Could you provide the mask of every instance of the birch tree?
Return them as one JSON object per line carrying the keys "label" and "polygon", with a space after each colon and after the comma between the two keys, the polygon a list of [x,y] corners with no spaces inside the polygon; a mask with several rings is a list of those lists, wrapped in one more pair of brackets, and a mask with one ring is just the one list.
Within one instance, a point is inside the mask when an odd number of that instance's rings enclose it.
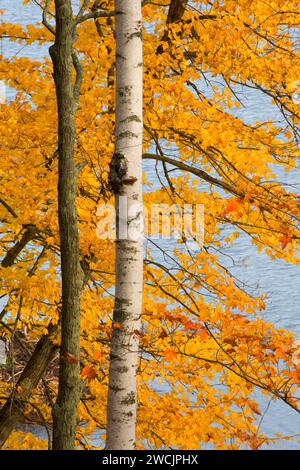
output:
{"label": "birch tree", "polygon": [[106,448],[111,449],[135,449],[136,410],[137,404],[136,379],[139,346],[138,335],[140,329],[142,297],[143,269],[143,251],[142,228],[143,219],[142,202],[142,92],[143,71],[142,66],[142,27],[141,0],[116,0],[115,5],[116,27],[116,103],[115,152],[110,164],[109,182],[114,193],[117,213],[116,270],[115,303],[113,317],[114,326],[111,343],[107,422],[107,437]]}

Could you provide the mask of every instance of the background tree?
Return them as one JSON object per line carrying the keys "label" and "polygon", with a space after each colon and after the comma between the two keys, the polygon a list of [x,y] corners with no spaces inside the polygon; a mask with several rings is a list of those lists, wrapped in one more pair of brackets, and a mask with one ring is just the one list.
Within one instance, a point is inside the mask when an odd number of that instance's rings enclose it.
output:
{"label": "background tree", "polygon": [[[75,37],[76,20],[74,20],[71,1],[55,0],[55,43],[50,49],[50,53],[53,64],[57,101],[58,119],[58,210],[61,262],[62,295],[61,314],[61,335],[59,381],[57,401],[52,410],[53,418],[53,450],[74,449],[77,420],[77,410],[81,393],[80,366],[80,308],[83,279],[83,272],[80,264],[79,237],[76,204],[77,178],[74,155],[76,133],[75,114],[78,101],[82,77],[82,70],[77,56],[73,48]],[[72,75],[74,65],[76,72],[75,84]],[[44,19],[46,24],[47,10],[44,10]]]}

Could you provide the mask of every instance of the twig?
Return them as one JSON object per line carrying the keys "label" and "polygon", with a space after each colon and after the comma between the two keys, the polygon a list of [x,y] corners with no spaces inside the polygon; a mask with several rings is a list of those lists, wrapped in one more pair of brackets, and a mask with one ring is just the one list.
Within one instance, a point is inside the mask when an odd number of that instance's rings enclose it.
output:
{"label": "twig", "polygon": [[53,26],[48,22],[47,16],[49,12],[50,2],[50,0],[46,0],[45,8],[43,10],[43,20],[42,22],[45,27],[54,35],[55,35],[55,30]]}

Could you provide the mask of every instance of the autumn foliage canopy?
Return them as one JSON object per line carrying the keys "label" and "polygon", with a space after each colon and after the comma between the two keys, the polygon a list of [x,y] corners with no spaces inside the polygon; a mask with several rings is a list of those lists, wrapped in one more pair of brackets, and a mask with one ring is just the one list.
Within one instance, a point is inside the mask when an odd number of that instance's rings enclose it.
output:
{"label": "autumn foliage canopy", "polygon": [[[246,234],[259,251],[264,251],[272,260],[278,258],[290,263],[299,264],[299,238],[300,200],[298,195],[282,183],[279,176],[296,168],[299,155],[300,104],[293,98],[300,68],[299,45],[295,38],[299,23],[298,0],[182,1],[180,11],[170,8],[170,0],[157,2],[143,1],[144,93],[144,200],[147,208],[152,204],[203,204],[205,212],[205,238],[203,249],[192,250],[183,235],[168,249],[151,238],[146,242],[144,270],[143,328],[135,333],[140,337],[140,358],[138,374],[138,448],[176,448],[255,449],[279,439],[280,435],[265,435],[258,426],[262,413],[254,392],[258,390],[269,399],[279,400],[298,413],[297,389],[300,383],[300,370],[295,360],[296,348],[293,333],[277,327],[263,317],[267,299],[260,293],[247,288],[232,275],[225,262],[225,253],[238,243],[240,234]],[[22,397],[23,390],[16,386],[18,375],[32,353],[35,343],[44,335],[51,334],[52,342],[58,346],[61,299],[61,289],[57,208],[57,118],[51,58],[32,59],[24,53],[11,58],[1,57],[0,78],[16,94],[0,106],[0,187],[1,333],[11,345],[7,365],[0,371],[1,404],[13,390]],[[101,448],[105,434],[109,344],[112,330],[121,326],[112,322],[114,275],[114,242],[98,237],[99,205],[112,202],[107,175],[114,148],[114,64],[115,59],[114,18],[112,14],[106,18],[91,19],[78,24],[76,46],[83,69],[83,79],[77,116],[76,162],[79,168],[77,198],[81,261],[88,273],[83,293],[81,313],[81,377],[84,385],[79,411],[77,445],[84,449]],[[47,428],[51,420],[51,408],[57,392],[57,360],[55,356],[43,378],[22,404],[23,419]],[[50,44],[54,36],[43,26],[42,22],[25,26],[6,22],[4,11],[0,36],[30,48]],[[266,112],[265,119],[249,123],[242,112],[244,94],[253,89],[267,99],[281,117],[276,123]],[[40,437],[14,429],[5,445],[7,449],[47,449],[47,433]],[[101,2],[103,9],[113,12],[113,0]],[[91,12],[94,3],[88,2]]]}

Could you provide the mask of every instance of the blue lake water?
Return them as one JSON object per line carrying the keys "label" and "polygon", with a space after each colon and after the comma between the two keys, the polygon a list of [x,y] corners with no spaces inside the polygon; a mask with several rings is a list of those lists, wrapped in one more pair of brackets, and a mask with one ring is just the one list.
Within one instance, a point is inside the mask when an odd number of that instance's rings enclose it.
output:
{"label": "blue lake water", "polygon": [[[235,264],[230,266],[233,273],[237,275],[239,279],[255,287],[259,290],[264,290],[268,297],[267,308],[263,315],[277,325],[292,330],[300,339],[300,323],[299,319],[300,303],[300,276],[298,267],[284,262],[271,260],[262,253],[258,253],[246,236],[242,235],[237,241],[234,247],[226,251],[235,259]],[[272,436],[277,431],[287,435],[294,435],[300,432],[300,416],[284,404],[273,401],[260,427]],[[278,120],[277,113],[266,98],[254,92],[248,92],[243,98],[246,107],[239,109],[238,114],[244,120],[250,122],[258,120]],[[31,1],[31,5],[23,8],[21,0],[0,0],[0,10],[6,10],[3,20],[18,23],[25,25],[41,19],[40,9]],[[34,45],[24,47],[20,44],[16,45],[4,40],[2,44],[3,55],[10,56],[15,55],[40,58],[47,54],[47,47]],[[299,176],[295,172],[288,174],[280,174],[281,180],[294,185],[299,184]],[[274,446],[279,449],[300,449],[300,445],[296,441],[290,442],[282,442]],[[148,161],[144,167],[149,177],[153,182],[157,181],[153,163]],[[265,401],[260,399],[262,407],[268,405]]]}

